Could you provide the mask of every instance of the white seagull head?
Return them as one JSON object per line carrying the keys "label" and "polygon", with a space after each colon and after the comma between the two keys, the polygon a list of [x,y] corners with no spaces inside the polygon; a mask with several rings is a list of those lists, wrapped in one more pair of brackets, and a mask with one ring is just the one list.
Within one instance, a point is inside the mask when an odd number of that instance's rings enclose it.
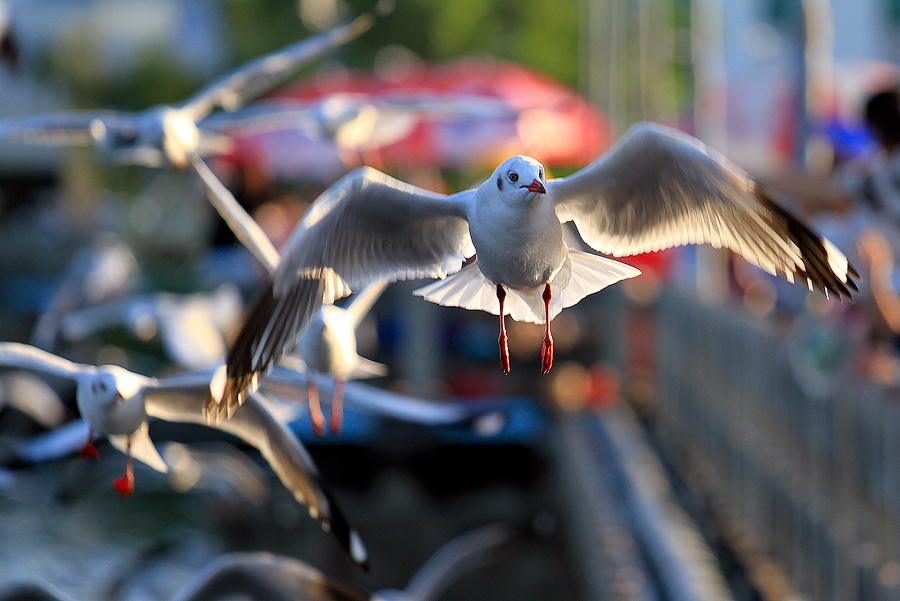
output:
{"label": "white seagull head", "polygon": [[506,160],[497,167],[491,177],[484,185],[496,185],[501,197],[507,204],[516,205],[525,202],[532,202],[537,195],[545,195],[547,186],[543,165],[533,158],[522,155],[517,155]]}
{"label": "white seagull head", "polygon": [[101,366],[96,372],[84,375],[87,381],[77,389],[77,403],[82,414],[95,428],[112,435],[131,435],[140,428],[147,418],[141,391],[141,383],[133,374],[117,366]]}

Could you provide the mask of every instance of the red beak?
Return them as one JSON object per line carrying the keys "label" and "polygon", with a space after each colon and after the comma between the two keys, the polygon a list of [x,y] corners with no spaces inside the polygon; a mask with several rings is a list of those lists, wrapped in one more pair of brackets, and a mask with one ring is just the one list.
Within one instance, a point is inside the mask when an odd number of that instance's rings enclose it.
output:
{"label": "red beak", "polygon": [[532,192],[537,193],[545,194],[546,191],[542,183],[538,179],[534,179],[532,183],[521,187],[525,188]]}

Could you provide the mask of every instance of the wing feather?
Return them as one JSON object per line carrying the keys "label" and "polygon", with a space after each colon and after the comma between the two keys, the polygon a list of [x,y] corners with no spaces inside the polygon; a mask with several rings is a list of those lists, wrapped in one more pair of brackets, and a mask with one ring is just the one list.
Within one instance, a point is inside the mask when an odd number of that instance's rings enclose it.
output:
{"label": "wing feather", "polygon": [[611,150],[587,167],[566,178],[549,181],[549,188],[561,221],[573,220],[581,236],[595,249],[618,257],[687,244],[705,243],[730,249],[769,272],[777,273],[792,281],[796,276],[805,279],[810,287],[850,299],[859,275],[837,248],[783,208],[736,165],[690,136],[672,129],[650,123],[634,125]]}
{"label": "wing feather", "polygon": [[322,194],[311,206],[291,237],[270,283],[259,295],[227,356],[226,380],[221,398],[210,398],[208,406],[230,415],[273,363],[295,347],[299,333],[306,327],[323,303],[331,303],[376,279],[391,281],[429,277],[443,277],[460,269],[465,258],[473,252],[465,217],[466,201],[471,191],[450,196],[429,192],[401,182],[371,168],[361,168],[350,173]]}
{"label": "wing feather", "polygon": [[29,345],[18,343],[6,342],[0,344],[0,367],[27,370],[42,375],[51,375],[69,379],[77,382],[80,375],[96,373],[95,366],[84,365],[75,363],[53,354]]}
{"label": "wing feather", "polygon": [[[355,562],[366,565],[367,558],[357,533],[349,524],[335,501],[324,485],[312,459],[294,432],[274,414],[263,397],[257,393],[250,396],[241,411],[231,419],[223,422],[215,427],[237,437],[259,450],[281,481],[293,494],[297,500],[308,508],[312,517],[318,520],[324,529],[331,531]],[[145,402],[148,415],[168,421],[207,424],[203,406],[210,378],[207,373],[161,379],[159,387],[148,389],[145,394]]]}

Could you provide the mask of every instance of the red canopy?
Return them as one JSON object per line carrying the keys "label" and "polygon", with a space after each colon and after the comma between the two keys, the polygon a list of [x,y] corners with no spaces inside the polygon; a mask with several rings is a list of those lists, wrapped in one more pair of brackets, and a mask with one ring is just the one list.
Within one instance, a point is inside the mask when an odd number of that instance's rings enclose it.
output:
{"label": "red canopy", "polygon": [[238,112],[230,132],[236,142],[230,158],[239,165],[251,160],[268,169],[275,179],[332,179],[349,168],[365,163],[387,169],[492,167],[511,155],[527,154],[549,165],[583,165],[598,157],[609,145],[609,127],[605,118],[579,93],[549,77],[512,63],[482,58],[471,58],[440,65],[426,65],[380,76],[369,72],[339,70],[286,89],[250,107],[251,118],[244,119]]}

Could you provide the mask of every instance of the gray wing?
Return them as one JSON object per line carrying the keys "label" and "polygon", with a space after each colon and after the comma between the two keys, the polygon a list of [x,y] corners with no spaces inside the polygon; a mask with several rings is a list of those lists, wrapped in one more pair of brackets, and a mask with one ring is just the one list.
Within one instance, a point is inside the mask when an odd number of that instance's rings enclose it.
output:
{"label": "gray wing", "polygon": [[[219,423],[215,427],[231,434],[258,449],[282,482],[293,494],[298,501],[308,507],[311,515],[319,521],[323,528],[332,532],[344,549],[357,564],[365,565],[368,556],[357,532],[352,529],[332,496],[325,488],[310,456],[296,435],[282,422],[275,417],[262,396],[257,393],[249,396],[241,411],[229,420]],[[148,415],[164,420],[209,425],[203,410],[209,388],[211,373],[199,373],[161,379],[157,388],[148,388],[145,393],[146,410]]]}
{"label": "gray wing", "polygon": [[513,538],[514,530],[503,524],[492,524],[462,534],[444,544],[414,574],[404,591],[403,598],[412,601],[430,601],[437,598],[445,589],[463,574],[487,562],[490,553]]}
{"label": "gray wing", "polygon": [[4,584],[0,592],[0,601],[74,601],[74,598],[56,589],[47,583],[36,581],[34,582],[16,582]]}
{"label": "gray wing", "polygon": [[0,121],[0,141],[61,146],[85,146],[94,145],[104,141],[112,133],[117,138],[137,137],[138,125],[134,114],[114,111],[99,111],[73,111],[5,119]]}
{"label": "gray wing", "polygon": [[198,154],[192,152],[189,156],[190,164],[198,176],[206,194],[211,203],[239,240],[247,247],[269,272],[273,271],[280,261],[279,253],[259,225],[237,201],[228,189],[223,185]]}
{"label": "gray wing", "polygon": [[590,165],[568,177],[549,181],[549,190],[561,221],[573,221],[586,242],[599,251],[616,256],[628,255],[686,244],[709,243],[716,247],[726,247],[773,274],[780,274],[790,281],[801,277],[810,286],[848,298],[858,289],[853,279],[860,277],[843,254],[828,240],[819,236],[780,206],[743,171],[727,159],[686,134],[657,124],[643,123],[632,126],[612,149]]}
{"label": "gray wing", "polygon": [[374,20],[372,15],[365,14],[351,21],[288,46],[278,51],[254,60],[207,86],[183,104],[183,108],[193,119],[195,123],[209,114],[219,106],[227,110],[233,110],[270,91],[279,85],[300,67],[353,40],[371,27]]}
{"label": "gray wing", "polygon": [[241,330],[227,356],[227,376],[222,399],[210,399],[210,406],[233,413],[247,391],[274,362],[295,346],[298,334],[306,327],[323,303],[329,303],[376,279],[385,278],[392,281],[428,277],[443,277],[460,269],[465,258],[473,253],[465,216],[466,200],[473,190],[450,196],[429,192],[404,183],[374,169],[363,167],[348,174],[327,190],[314,202],[294,231],[282,255],[281,263],[269,283],[257,297]]}
{"label": "gray wing", "polygon": [[237,596],[254,601],[367,601],[370,596],[330,578],[315,568],[297,559],[265,552],[239,552],[219,556],[200,571],[172,597],[172,601],[215,601]]}
{"label": "gray wing", "polygon": [[[395,393],[359,382],[349,381],[345,383],[344,402],[345,407],[411,423],[432,426],[448,426],[464,424],[472,424],[476,426],[480,423],[480,419],[498,413],[495,409],[476,407],[454,402],[436,402]],[[299,387],[305,391],[310,374],[281,366],[276,366],[267,376],[262,385],[265,390],[274,392],[276,388],[288,388],[295,392]],[[319,378],[316,383],[324,392],[333,392],[334,383],[332,378]]]}

